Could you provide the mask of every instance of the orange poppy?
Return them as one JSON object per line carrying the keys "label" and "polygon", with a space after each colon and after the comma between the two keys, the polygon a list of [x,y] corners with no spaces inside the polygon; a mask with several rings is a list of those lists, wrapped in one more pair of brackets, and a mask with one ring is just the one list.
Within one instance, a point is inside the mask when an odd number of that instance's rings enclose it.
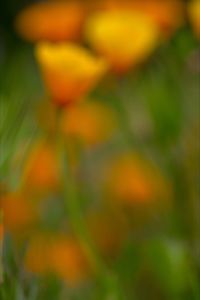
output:
{"label": "orange poppy", "polygon": [[85,279],[88,274],[88,264],[81,248],[78,242],[74,238],[68,237],[61,237],[56,239],[54,244],[51,250],[51,261],[53,270],[58,276],[62,278],[68,282],[72,285],[79,283]]}
{"label": "orange poppy", "polygon": [[20,12],[16,18],[15,25],[17,31],[21,36],[27,40],[32,42],[41,41],[52,41],[54,42],[68,40],[75,40],[81,37],[81,31],[85,17],[85,13],[83,5],[77,2],[70,2],[58,1],[56,2],[50,1],[48,2],[40,2],[32,4]]}
{"label": "orange poppy", "polygon": [[46,275],[52,273],[56,275],[69,283],[69,284],[74,285],[79,283],[84,280],[87,273],[88,267],[86,261],[79,244],[75,239],[69,236],[44,234],[40,234],[32,238],[28,246],[24,261],[26,269],[30,272],[40,275]]}
{"label": "orange poppy", "polygon": [[158,200],[168,198],[171,193],[171,188],[169,182],[162,175],[158,168],[149,161],[134,153],[132,154],[125,154],[117,158],[113,163],[108,169],[106,176],[106,182],[109,193],[110,192],[114,199],[117,199],[123,203],[130,205],[135,203],[138,204],[146,204],[151,203]]}
{"label": "orange poppy", "polygon": [[37,219],[37,212],[33,204],[29,198],[24,194],[20,192],[12,192],[14,193],[9,193],[1,197],[1,203],[4,215],[4,221],[5,229],[15,237],[21,237],[25,236],[30,233],[29,232],[29,231],[35,223]]}
{"label": "orange poppy", "polygon": [[109,107],[98,101],[85,101],[68,108],[64,113],[62,119],[62,129],[65,135],[70,136],[81,141],[81,143],[88,145],[95,145],[102,142],[107,141],[111,137],[115,127],[115,119],[113,111]]}
{"label": "orange poppy", "polygon": [[107,68],[105,61],[92,55],[88,50],[74,44],[68,43],[57,44],[59,45],[44,43],[39,43],[36,48],[36,56],[40,65],[45,84],[48,92],[55,103],[62,106],[78,101],[92,90],[104,74]]}
{"label": "orange poppy", "polygon": [[56,151],[56,147],[49,142],[41,139],[36,142],[31,149],[25,162],[22,179],[22,186],[26,189],[33,192],[46,192],[58,190],[60,179],[59,165],[59,161],[57,158]]}

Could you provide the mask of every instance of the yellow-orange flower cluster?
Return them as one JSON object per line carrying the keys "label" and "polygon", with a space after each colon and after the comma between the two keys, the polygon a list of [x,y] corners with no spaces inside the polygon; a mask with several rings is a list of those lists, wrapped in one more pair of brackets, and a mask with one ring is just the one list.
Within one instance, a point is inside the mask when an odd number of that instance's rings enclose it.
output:
{"label": "yellow-orange flower cluster", "polygon": [[[60,196],[64,182],[69,179],[75,196],[76,181],[80,179],[81,172],[74,172],[70,159],[76,159],[76,150],[80,150],[78,146],[90,147],[109,140],[114,132],[116,124],[115,115],[107,105],[88,97],[108,71],[121,75],[146,61],[165,38],[170,36],[183,22],[183,7],[180,0],[132,0],[105,0],[91,5],[92,9],[86,9],[86,4],[79,2],[52,1],[33,4],[26,8],[17,16],[15,25],[19,34],[28,41],[35,43],[35,56],[38,63],[47,96],[53,102],[39,114],[40,123],[45,127],[47,136],[36,141],[25,158],[22,173],[22,182],[19,191],[6,194],[1,198],[1,205],[4,215],[5,229],[15,237],[27,237],[32,234],[28,241],[24,261],[24,265],[27,271],[31,273],[44,276],[51,272],[72,285],[82,282],[89,274],[91,267],[79,243],[70,233],[70,227],[66,237],[61,231],[65,229],[66,220],[62,221],[60,233],[43,233],[42,215],[44,202],[34,201],[39,198],[47,198],[50,193]],[[116,158],[108,167],[104,176],[105,198],[114,200],[107,203],[112,212],[119,207],[122,214],[116,217],[108,212],[86,213],[86,223],[94,244],[105,259],[112,257],[119,253],[124,242],[130,232],[126,211],[130,208],[138,208],[142,210],[154,203],[162,202],[171,198],[171,185],[157,166],[147,159],[135,153],[126,153]],[[196,34],[200,37],[200,1],[194,0],[189,5],[189,15]],[[61,174],[62,162],[59,158],[59,147],[68,154],[68,160],[69,174]],[[64,208],[63,201],[56,201],[59,208],[58,219]],[[3,226],[0,219],[0,248],[3,235]],[[74,42],[85,42],[84,46]],[[75,174],[76,178],[66,178]],[[71,211],[72,215],[76,216],[76,211]],[[97,53],[95,55],[89,47]],[[75,202],[74,209],[78,207]],[[61,135],[57,138],[56,134]]]}

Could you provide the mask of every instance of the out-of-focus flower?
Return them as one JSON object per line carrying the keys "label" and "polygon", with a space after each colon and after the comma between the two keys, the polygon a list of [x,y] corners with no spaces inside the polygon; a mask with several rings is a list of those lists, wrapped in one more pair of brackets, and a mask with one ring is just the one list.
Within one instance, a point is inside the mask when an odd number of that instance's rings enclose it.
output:
{"label": "out-of-focus flower", "polygon": [[31,240],[27,249],[25,257],[25,266],[27,270],[33,273],[40,275],[46,275],[50,273],[53,273],[64,280],[73,285],[79,283],[84,280],[86,276],[88,271],[88,267],[87,263],[80,246],[76,240],[72,237],[56,236],[40,234],[38,236],[34,236]]}
{"label": "out-of-focus flower", "polygon": [[114,199],[117,199],[123,203],[128,205],[135,204],[146,204],[151,203],[158,200],[164,200],[168,199],[171,194],[171,188],[169,183],[162,175],[157,167],[147,160],[136,154],[126,154],[117,158],[111,165],[108,169],[106,176],[106,182],[108,190]]}
{"label": "out-of-focus flower", "polygon": [[183,4],[182,1],[178,0],[166,0],[162,1],[158,0],[154,0],[148,1],[149,0],[146,0],[142,1],[135,1],[136,10],[137,8],[147,14],[154,21],[158,24],[160,28],[162,33],[167,37],[171,35],[174,31],[182,25],[184,20]]}
{"label": "out-of-focus flower", "polygon": [[123,243],[127,237],[127,232],[128,234],[126,220],[119,214],[114,213],[107,210],[104,211],[92,212],[87,216],[87,221],[88,229],[90,233],[91,237],[99,252],[106,258],[114,258],[120,251],[123,245]]}
{"label": "out-of-focus flower", "polygon": [[119,11],[106,11],[93,14],[89,19],[86,25],[86,37],[90,43],[96,50],[99,53],[105,57],[115,71],[120,72],[124,72],[132,66],[136,64],[140,63],[148,57],[156,47],[158,43],[159,32],[155,24],[145,15],[137,12],[129,11]]}
{"label": "out-of-focus flower", "polygon": [[96,9],[103,10],[126,10],[138,12],[141,12],[148,16],[160,29],[162,34],[167,37],[170,35],[183,23],[184,17],[183,3],[179,0],[143,0],[139,1],[137,0],[133,1],[129,0],[107,0],[102,2],[100,2]]}
{"label": "out-of-focus flower", "polygon": [[107,68],[105,61],[103,59],[95,57],[87,50],[81,47],[71,43],[62,43],[58,45],[46,43],[39,43],[36,48],[36,56],[39,62],[47,89],[54,102],[59,105],[65,105],[81,99],[84,96],[94,87],[104,74]]}
{"label": "out-of-focus flower", "polygon": [[37,193],[38,192],[45,192],[54,191],[59,188],[60,178],[60,173],[59,164],[56,153],[56,146],[49,142],[45,140],[41,139],[36,142],[31,149],[25,162],[23,173],[22,181],[22,185],[24,189]]}
{"label": "out-of-focus flower", "polygon": [[21,36],[27,40],[32,42],[41,41],[57,41],[72,40],[80,38],[81,33],[81,29],[85,18],[85,14],[84,7],[80,3],[70,2],[72,3],[67,3],[63,1],[59,1],[55,2],[51,1],[49,2],[45,2],[35,3],[29,6],[20,12],[16,19],[15,23],[16,29]]}
{"label": "out-of-focus flower", "polygon": [[73,285],[74,284],[81,282],[86,276],[88,272],[88,264],[79,244],[74,238],[67,237],[62,237],[55,241],[55,242],[51,250],[51,257],[52,267],[56,274]]}
{"label": "out-of-focus flower", "polygon": [[200,1],[198,0],[193,0],[189,2],[188,6],[189,16],[194,30],[198,38],[200,39]]}
{"label": "out-of-focus flower", "polygon": [[4,215],[4,219],[5,229],[6,230],[14,236],[12,237],[18,238],[26,236],[34,225],[37,220],[38,213],[36,208],[27,195],[21,192],[12,192],[14,193],[9,193],[1,197],[1,203]]}
{"label": "out-of-focus flower", "polygon": [[84,144],[89,145],[95,145],[102,142],[107,141],[112,135],[116,124],[114,114],[112,110],[107,106],[98,101],[85,101],[71,107],[64,112],[62,122],[62,129],[65,134],[80,141]]}

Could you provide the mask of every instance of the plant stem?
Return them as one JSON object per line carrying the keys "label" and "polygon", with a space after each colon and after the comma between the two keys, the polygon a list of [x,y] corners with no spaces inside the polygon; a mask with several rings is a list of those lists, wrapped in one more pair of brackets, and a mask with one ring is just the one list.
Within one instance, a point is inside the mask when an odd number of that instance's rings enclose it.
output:
{"label": "plant stem", "polygon": [[59,124],[60,112],[58,115],[58,120],[57,137],[59,153],[60,160],[62,167],[62,174],[64,179],[62,187],[63,187],[63,194],[64,204],[71,222],[71,224],[78,238],[84,252],[90,264],[96,275],[97,280],[104,290],[105,297],[101,299],[110,300],[122,300],[122,297],[117,278],[109,269],[101,258],[96,248],[93,244],[91,238],[84,221],[81,208],[79,201],[80,198],[76,180],[71,169],[68,157],[66,151],[66,144],[67,142],[62,135],[59,129]]}

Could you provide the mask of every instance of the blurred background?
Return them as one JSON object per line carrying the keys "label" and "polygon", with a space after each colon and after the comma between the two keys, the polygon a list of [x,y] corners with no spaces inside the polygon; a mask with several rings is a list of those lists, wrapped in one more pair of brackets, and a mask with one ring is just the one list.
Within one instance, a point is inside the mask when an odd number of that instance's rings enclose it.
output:
{"label": "blurred background", "polygon": [[73,1],[52,1],[8,0],[0,3],[0,258],[0,300],[83,300],[135,300],[200,300],[200,213],[199,180],[200,146],[199,141],[200,123],[200,1],[194,0]]}

